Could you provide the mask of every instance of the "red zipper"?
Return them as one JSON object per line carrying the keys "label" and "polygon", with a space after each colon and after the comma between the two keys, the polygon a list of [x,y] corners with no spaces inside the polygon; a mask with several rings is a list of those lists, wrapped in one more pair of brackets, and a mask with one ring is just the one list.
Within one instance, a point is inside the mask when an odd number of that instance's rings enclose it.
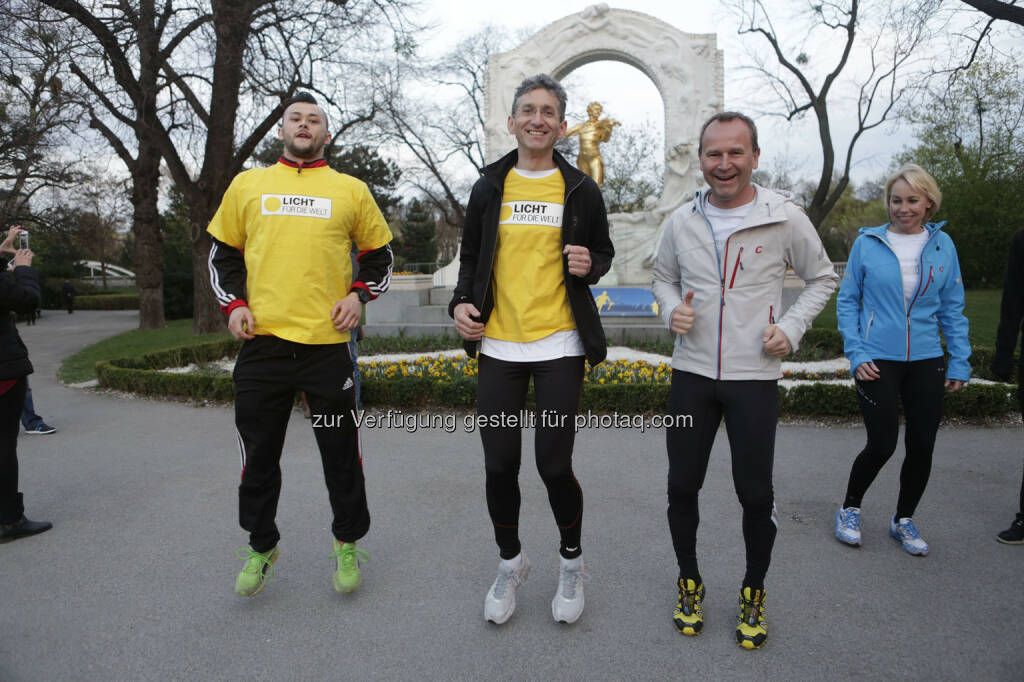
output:
{"label": "red zipper", "polygon": [[721,287],[719,323],[718,332],[717,367],[716,379],[721,379],[722,353],[722,336],[724,313],[726,284],[725,279],[727,272],[728,252],[730,237],[727,237],[725,244],[725,251],[722,264],[722,270],[720,283]]}
{"label": "red zipper", "polygon": [[740,260],[742,252],[744,247],[741,246],[737,255],[732,276],[730,280],[729,289],[733,288],[734,283],[737,272],[740,266]]}

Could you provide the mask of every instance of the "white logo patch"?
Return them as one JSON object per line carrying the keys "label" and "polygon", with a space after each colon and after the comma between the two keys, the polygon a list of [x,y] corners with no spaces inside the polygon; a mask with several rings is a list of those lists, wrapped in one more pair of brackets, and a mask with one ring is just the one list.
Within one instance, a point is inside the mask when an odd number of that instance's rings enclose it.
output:
{"label": "white logo patch", "polygon": [[563,205],[557,203],[525,201],[513,201],[503,203],[501,212],[502,218],[499,224],[512,225],[541,225],[561,227],[563,218]]}
{"label": "white logo patch", "polygon": [[332,218],[332,200],[328,198],[297,195],[263,194],[261,198],[261,211],[263,216],[280,215],[310,217],[328,219]]}

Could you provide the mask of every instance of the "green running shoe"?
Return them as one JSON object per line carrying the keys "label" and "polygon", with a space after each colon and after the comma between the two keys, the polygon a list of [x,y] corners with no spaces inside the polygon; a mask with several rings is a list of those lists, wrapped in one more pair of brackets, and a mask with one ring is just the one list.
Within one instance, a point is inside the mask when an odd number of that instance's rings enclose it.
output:
{"label": "green running shoe", "polygon": [[279,555],[279,550],[277,546],[263,553],[256,552],[249,547],[240,548],[237,553],[238,557],[246,560],[244,567],[237,577],[235,588],[236,595],[251,597],[259,594],[265,587],[270,578],[274,575],[273,565]]}
{"label": "green running shoe", "polygon": [[335,538],[333,542],[335,550],[330,556],[337,559],[337,569],[333,577],[333,584],[335,591],[342,594],[354,592],[362,584],[362,577],[359,567],[359,563],[369,563],[370,559],[369,555],[366,551],[356,548],[356,543],[339,543]]}

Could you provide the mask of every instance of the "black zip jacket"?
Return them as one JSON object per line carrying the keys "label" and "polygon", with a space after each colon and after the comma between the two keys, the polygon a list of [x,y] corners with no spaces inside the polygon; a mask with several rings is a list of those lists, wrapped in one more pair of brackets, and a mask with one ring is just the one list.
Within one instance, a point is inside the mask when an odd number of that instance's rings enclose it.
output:
{"label": "black zip jacket", "polygon": [[1021,355],[1018,365],[1018,383],[1024,386],[1024,229],[1013,235],[1002,295],[1000,319],[998,326],[995,351],[991,365],[992,373],[1001,380],[1009,381],[1012,373],[1013,357],[1018,337],[1021,339]]}
{"label": "black zip jacket", "polygon": [[0,380],[20,378],[33,372],[27,349],[18,333],[12,313],[30,313],[40,304],[40,290],[37,276],[33,268],[26,266],[18,266],[10,273],[0,271]]}
{"label": "black zip jacket", "polygon": [[[563,254],[563,275],[571,311],[589,363],[593,366],[605,360],[607,349],[605,335],[589,285],[595,284],[609,270],[615,250],[609,236],[606,210],[601,191],[593,180],[568,163],[558,152],[554,152],[554,160],[564,179],[565,191],[562,230],[562,245],[579,245],[589,248],[592,262],[590,272],[584,277],[569,275],[567,259]],[[472,190],[467,208],[461,246],[459,275],[452,300],[449,305],[449,315],[454,317],[454,307],[461,303],[471,303],[481,312],[480,321],[486,323],[493,309],[494,297],[491,285],[493,261],[496,249],[499,217],[505,179],[518,160],[518,151],[514,150],[497,161],[485,167]],[[479,341],[463,343],[470,357],[475,357]]]}

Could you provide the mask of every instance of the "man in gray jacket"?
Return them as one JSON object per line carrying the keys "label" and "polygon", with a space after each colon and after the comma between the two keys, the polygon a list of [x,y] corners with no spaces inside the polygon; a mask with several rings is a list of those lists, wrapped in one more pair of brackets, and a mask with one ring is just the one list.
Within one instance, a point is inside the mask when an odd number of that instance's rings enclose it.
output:
{"label": "man in gray jacket", "polygon": [[[724,112],[712,116],[702,127],[699,150],[701,170],[709,189],[672,213],[659,246],[653,269],[653,290],[663,319],[676,335],[669,412],[680,417],[667,430],[669,523],[680,572],[674,622],[681,634],[698,635],[703,629],[702,602],[705,590],[696,559],[696,534],[699,521],[698,502],[716,432],[724,415],[731,449],[734,484],[743,510],[743,532],[746,548],[746,570],[741,587],[736,638],[741,647],[751,649],[764,645],[767,636],[764,584],[777,527],[772,478],[781,358],[794,351],[807,328],[829,299],[839,281],[812,223],[788,195],[750,183],[759,155],[755,123],[742,113]],[[783,316],[779,314],[785,273],[789,267],[805,282],[805,289]]]}

